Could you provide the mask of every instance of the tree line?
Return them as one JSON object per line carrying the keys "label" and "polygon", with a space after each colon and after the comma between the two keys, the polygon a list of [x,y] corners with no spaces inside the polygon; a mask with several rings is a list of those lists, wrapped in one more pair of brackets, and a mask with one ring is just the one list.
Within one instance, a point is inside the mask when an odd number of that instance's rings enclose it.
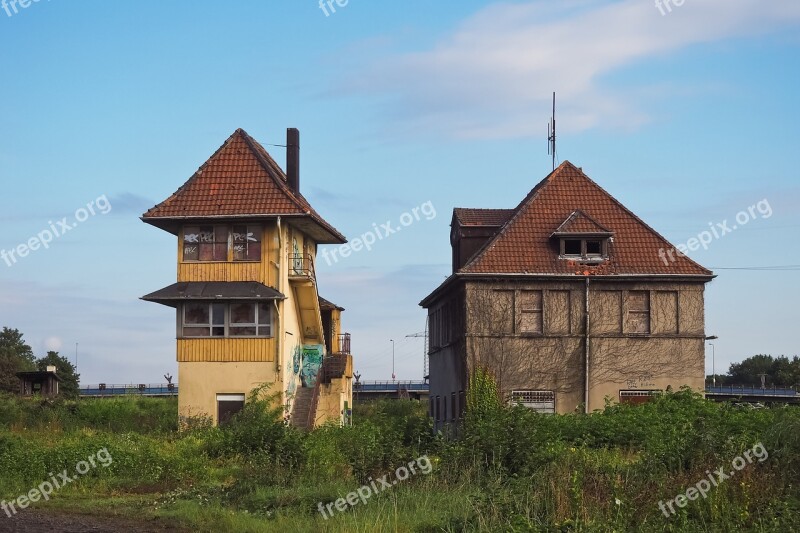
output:
{"label": "tree line", "polygon": [[792,358],[781,356],[775,357],[764,354],[759,354],[750,357],[738,363],[731,364],[727,374],[707,377],[707,382],[710,386],[715,376],[717,386],[724,385],[743,385],[761,387],[763,374],[764,378],[764,384],[770,388],[774,387],[779,388],[800,387],[800,357],[796,356]]}
{"label": "tree line", "polygon": [[56,373],[60,379],[59,387],[60,395],[69,398],[77,398],[79,394],[79,376],[74,365],[56,351],[48,351],[45,356],[37,359],[34,355],[32,348],[24,341],[23,335],[19,330],[3,327],[0,337],[0,392],[17,393],[20,387],[17,373],[28,371],[45,371],[48,366],[56,366]]}

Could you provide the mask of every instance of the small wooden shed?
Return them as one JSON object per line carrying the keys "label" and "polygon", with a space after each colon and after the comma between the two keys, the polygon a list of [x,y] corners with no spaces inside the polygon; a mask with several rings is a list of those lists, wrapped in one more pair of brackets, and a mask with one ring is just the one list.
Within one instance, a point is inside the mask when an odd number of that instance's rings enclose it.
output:
{"label": "small wooden shed", "polygon": [[46,371],[39,371],[19,372],[16,374],[20,381],[20,396],[27,396],[40,395],[46,397],[53,397],[59,395],[59,385],[60,379],[56,372],[55,366],[48,366]]}

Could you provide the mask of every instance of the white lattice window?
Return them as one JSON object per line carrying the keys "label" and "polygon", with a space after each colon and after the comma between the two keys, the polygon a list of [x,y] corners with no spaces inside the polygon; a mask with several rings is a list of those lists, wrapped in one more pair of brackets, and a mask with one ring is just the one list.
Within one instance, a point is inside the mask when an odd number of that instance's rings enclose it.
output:
{"label": "white lattice window", "polygon": [[516,404],[535,410],[540,413],[551,414],[555,414],[555,395],[554,391],[529,390],[514,390],[511,394],[511,401]]}

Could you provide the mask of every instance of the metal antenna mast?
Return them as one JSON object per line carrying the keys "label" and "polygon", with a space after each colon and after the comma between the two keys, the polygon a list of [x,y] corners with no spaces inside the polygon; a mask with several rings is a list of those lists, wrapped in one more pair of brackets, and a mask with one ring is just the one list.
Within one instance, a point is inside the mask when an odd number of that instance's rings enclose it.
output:
{"label": "metal antenna mast", "polygon": [[428,340],[428,320],[426,316],[426,324],[425,331],[413,334],[406,335],[406,337],[417,338],[424,338],[424,355],[423,378],[429,375]]}
{"label": "metal antenna mast", "polygon": [[555,118],[556,102],[556,94],[557,93],[553,92],[553,102],[552,117],[548,125],[548,154],[552,156],[552,169],[555,170],[556,162],[556,122]]}

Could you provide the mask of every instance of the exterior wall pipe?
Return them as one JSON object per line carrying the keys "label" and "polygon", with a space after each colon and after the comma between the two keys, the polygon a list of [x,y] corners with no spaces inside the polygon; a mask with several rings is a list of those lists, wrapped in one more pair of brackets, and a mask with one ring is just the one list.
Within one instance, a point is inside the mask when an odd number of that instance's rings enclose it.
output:
{"label": "exterior wall pipe", "polygon": [[590,317],[589,313],[590,307],[589,301],[590,289],[590,280],[589,276],[586,276],[585,281],[585,362],[585,410],[586,414],[590,413],[589,398],[590,384],[589,380],[590,358]]}

